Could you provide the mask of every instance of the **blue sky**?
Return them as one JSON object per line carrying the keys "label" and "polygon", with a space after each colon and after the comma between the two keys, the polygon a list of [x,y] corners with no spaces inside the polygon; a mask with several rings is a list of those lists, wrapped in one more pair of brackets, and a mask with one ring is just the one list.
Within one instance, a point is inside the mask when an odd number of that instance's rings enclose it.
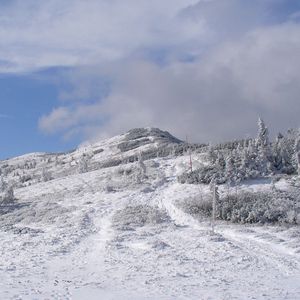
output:
{"label": "blue sky", "polygon": [[216,141],[255,135],[257,118],[260,114],[275,132],[284,131],[290,127],[299,127],[300,61],[300,2],[296,0],[256,0],[247,2],[245,7],[245,0],[167,0],[163,1],[129,0],[104,1],[56,0],[42,1],[0,0],[0,159],[34,151],[63,151],[74,147],[83,141],[103,138],[124,132],[133,127],[151,126],[160,127],[182,138],[187,134],[196,142]]}
{"label": "blue sky", "polygon": [[[7,75],[0,78],[0,97],[1,109],[0,116],[1,156],[2,159],[30,152],[39,151],[45,151],[49,152],[56,151],[61,151],[70,149],[79,143],[79,139],[72,139],[72,141],[65,141],[61,139],[59,135],[44,135],[38,128],[38,121],[41,115],[48,112],[54,107],[58,105],[58,90],[56,85],[46,80],[39,79],[35,76],[29,75],[16,76],[18,75]],[[43,73],[38,75],[43,77]]]}

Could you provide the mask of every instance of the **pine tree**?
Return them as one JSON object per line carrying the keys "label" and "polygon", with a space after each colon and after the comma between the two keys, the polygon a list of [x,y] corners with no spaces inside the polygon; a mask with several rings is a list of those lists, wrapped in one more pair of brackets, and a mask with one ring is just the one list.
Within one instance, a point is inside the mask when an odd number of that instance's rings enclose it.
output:
{"label": "pine tree", "polygon": [[251,177],[250,169],[251,163],[250,157],[247,148],[244,148],[241,154],[241,159],[240,174],[242,174],[243,178],[243,179],[247,179],[247,178]]}
{"label": "pine tree", "polygon": [[259,173],[263,175],[267,175],[270,171],[270,164],[268,163],[271,159],[271,155],[269,139],[269,134],[268,129],[265,124],[263,120],[259,117],[258,124],[258,130],[257,143],[258,153],[256,162],[259,169],[258,168]]}
{"label": "pine tree", "polygon": [[222,152],[218,151],[217,156],[217,158],[215,163],[218,169],[223,170],[224,170],[224,169],[226,165],[226,163],[223,155]]}
{"label": "pine tree", "polygon": [[297,153],[297,172],[299,176],[300,174],[300,151],[298,152]]}
{"label": "pine tree", "polygon": [[263,147],[268,147],[269,145],[269,134],[268,129],[265,124],[263,120],[260,118],[259,117],[258,124],[258,133],[257,140],[258,146]]}
{"label": "pine tree", "polygon": [[278,134],[274,143],[273,142],[272,155],[272,159],[273,165],[276,170],[282,170],[283,166],[283,162],[282,151],[284,138],[282,134],[280,133],[278,133]]}
{"label": "pine tree", "polygon": [[217,157],[217,155],[214,150],[212,144],[209,144],[207,155],[208,156],[208,160],[212,165],[215,164]]}
{"label": "pine tree", "polygon": [[287,133],[286,137],[283,138],[280,146],[282,161],[282,167],[281,171],[285,173],[290,174],[295,173],[297,170],[297,158],[295,154],[296,150],[296,139],[298,138],[299,132],[291,129],[289,129]]}
{"label": "pine tree", "polygon": [[293,163],[294,168],[299,175],[300,175],[300,137],[299,134],[295,140],[294,148]]}
{"label": "pine tree", "polygon": [[231,183],[233,183],[235,180],[235,175],[236,175],[233,157],[232,158],[232,153],[231,153],[227,156],[225,164],[225,176],[227,181]]}

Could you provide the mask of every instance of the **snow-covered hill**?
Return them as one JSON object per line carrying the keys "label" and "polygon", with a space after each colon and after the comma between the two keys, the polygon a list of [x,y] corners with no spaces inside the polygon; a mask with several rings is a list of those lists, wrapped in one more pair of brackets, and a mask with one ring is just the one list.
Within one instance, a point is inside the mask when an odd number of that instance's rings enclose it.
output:
{"label": "snow-covered hill", "polygon": [[[0,279],[0,299],[214,299],[300,299],[300,231],[298,226],[272,225],[240,225],[217,221],[215,233],[211,233],[210,218],[188,213],[181,204],[191,201],[200,201],[203,196],[210,195],[209,187],[205,185],[180,184],[176,177],[190,168],[190,160],[185,143],[158,129],[146,128],[132,130],[126,134],[92,144],[83,145],[71,152],[58,154],[35,153],[0,162],[1,173],[6,182],[14,186],[15,199],[0,204]],[[272,184],[268,177],[260,180],[249,180],[241,183],[238,189],[250,191],[270,191],[275,188],[283,191],[289,188],[289,178],[283,178]],[[205,165],[205,145],[193,145],[192,158],[194,167]],[[221,186],[220,193],[228,192],[227,187]]]}

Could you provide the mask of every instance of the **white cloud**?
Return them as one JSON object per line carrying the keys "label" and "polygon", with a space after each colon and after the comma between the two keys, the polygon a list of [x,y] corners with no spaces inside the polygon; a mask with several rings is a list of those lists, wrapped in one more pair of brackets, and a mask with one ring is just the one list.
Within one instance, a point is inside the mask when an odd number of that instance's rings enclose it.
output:
{"label": "white cloud", "polygon": [[196,0],[166,0],[162,1],[154,0],[116,0],[112,1],[102,0],[90,0],[86,1],[76,0],[23,1],[19,0],[0,8],[0,45],[0,72],[10,72],[27,71],[54,66],[73,66],[118,60],[128,57],[137,50],[149,47],[180,46],[191,40],[199,38],[203,32],[200,22],[192,22],[177,18],[177,14],[184,8],[196,2]]}
{"label": "white cloud", "polygon": [[[41,124],[42,129],[50,131],[54,123],[64,125],[56,129],[67,133],[75,128],[89,137],[114,134],[125,131],[133,127],[146,126],[155,126],[169,130],[182,138],[187,134],[194,140],[200,141],[221,140],[237,137],[244,137],[255,132],[257,115],[262,115],[275,131],[290,127],[299,127],[300,105],[299,107],[300,81],[299,73],[300,65],[300,27],[296,24],[290,23],[258,30],[248,34],[241,40],[224,44],[217,48],[202,60],[188,63],[176,63],[163,67],[151,63],[139,62],[126,63],[121,69],[111,66],[106,73],[102,69],[98,69],[99,76],[112,76],[115,80],[109,95],[92,104],[81,101],[73,103],[72,108],[65,108],[69,114],[67,120],[63,118],[57,118],[57,111],[53,111],[49,116],[43,117]],[[73,95],[80,90],[81,80],[75,81]],[[95,67],[90,73],[95,76]],[[88,72],[86,68],[83,73],[87,76]],[[71,119],[72,123],[66,126]]]}
{"label": "white cloud", "polygon": [[39,123],[40,129],[47,133],[62,133],[66,138],[80,134],[90,138],[118,133],[134,127],[155,126],[169,130],[182,137],[188,134],[196,141],[225,139],[254,133],[257,115],[264,116],[276,130],[298,125],[299,106],[297,102],[300,90],[299,77],[300,29],[297,10],[291,11],[285,0],[255,0],[251,1],[237,0],[92,0],[52,0],[46,1],[26,0],[15,0],[6,5],[0,5],[0,72],[27,72],[57,66],[71,66],[73,71],[63,73],[63,81],[68,83],[69,88],[60,90],[61,105],[42,117]]}

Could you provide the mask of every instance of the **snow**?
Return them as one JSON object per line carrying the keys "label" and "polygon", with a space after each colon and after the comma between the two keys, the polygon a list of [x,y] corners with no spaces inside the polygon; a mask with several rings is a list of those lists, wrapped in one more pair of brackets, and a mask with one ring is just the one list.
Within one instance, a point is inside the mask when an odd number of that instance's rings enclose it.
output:
{"label": "snow", "polygon": [[[300,227],[245,225],[216,222],[215,235],[211,233],[210,219],[195,218],[179,209],[175,202],[198,197],[200,192],[209,193],[208,186],[178,184],[176,176],[189,167],[189,156],[175,157],[171,156],[145,161],[148,177],[140,185],[129,175],[119,175],[120,167],[133,167],[136,163],[91,171],[81,174],[76,173],[73,166],[50,165],[56,178],[47,182],[34,182],[30,185],[15,190],[16,202],[11,205],[9,213],[0,215],[0,244],[0,299],[201,299],[205,300],[230,299],[300,299]],[[122,154],[116,146],[125,136],[118,136],[96,144],[83,146],[73,153],[62,155],[63,159],[70,160],[71,155],[78,159],[82,154],[99,149],[104,149],[92,158],[93,164],[105,159],[140,153],[141,147]],[[240,189],[267,190],[271,188],[270,180],[257,180],[241,184]],[[4,163],[21,164],[30,159],[42,160],[45,154],[35,154],[6,161]],[[275,184],[282,189],[287,188],[287,183],[283,179]],[[153,138],[150,145],[142,145],[143,148],[155,147],[157,140]],[[43,164],[38,162],[36,173]]]}

